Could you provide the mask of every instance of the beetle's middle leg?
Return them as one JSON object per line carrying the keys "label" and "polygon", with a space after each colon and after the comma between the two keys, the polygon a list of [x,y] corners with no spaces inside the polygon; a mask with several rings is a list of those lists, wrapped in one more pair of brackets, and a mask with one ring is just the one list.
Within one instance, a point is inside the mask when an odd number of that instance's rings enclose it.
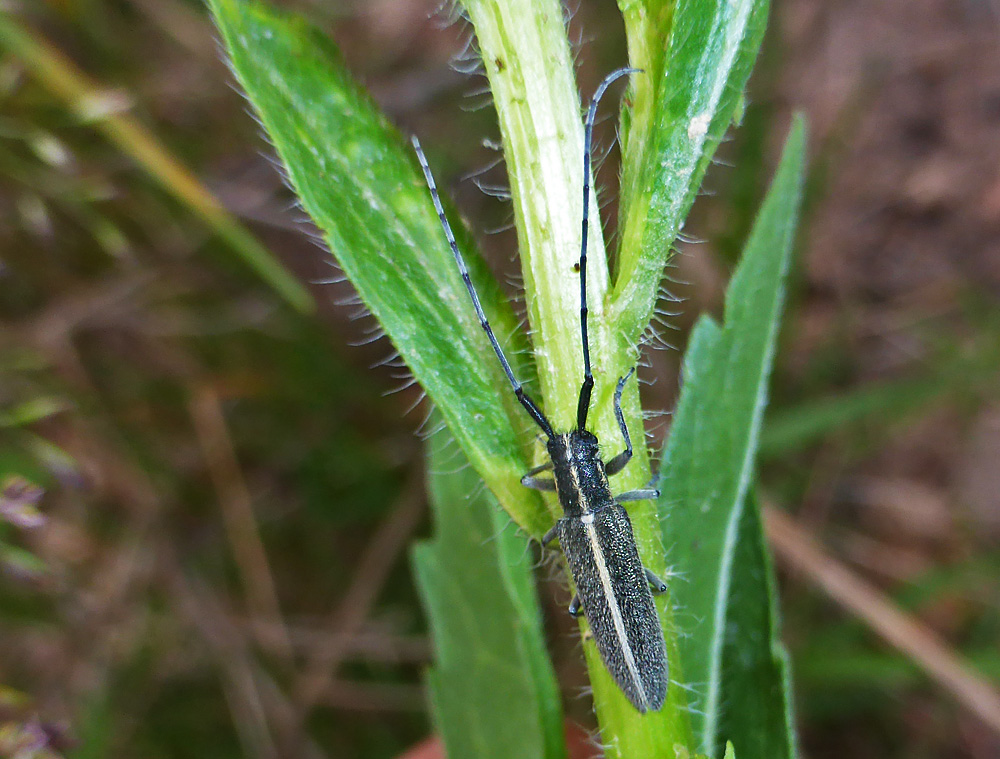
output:
{"label": "beetle's middle leg", "polygon": [[558,537],[560,522],[563,520],[558,520],[554,526],[548,531],[544,535],[541,540],[541,544],[543,548],[547,546]]}

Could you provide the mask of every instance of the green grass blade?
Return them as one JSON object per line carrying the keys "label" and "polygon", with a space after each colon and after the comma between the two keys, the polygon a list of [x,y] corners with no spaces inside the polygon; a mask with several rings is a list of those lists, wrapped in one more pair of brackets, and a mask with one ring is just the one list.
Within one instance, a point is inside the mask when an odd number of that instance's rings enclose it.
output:
{"label": "green grass blade", "polygon": [[[725,739],[733,741],[742,759],[755,759],[748,737],[721,732],[735,724],[727,721],[726,709],[741,709],[744,700],[760,696],[726,680],[725,662],[740,650],[727,649],[727,640],[737,633],[741,641],[772,649],[774,629],[740,627],[770,618],[767,612],[735,618],[730,601],[755,592],[752,586],[766,570],[755,557],[738,552],[744,507],[747,502],[783,300],[784,284],[800,197],[804,141],[804,124],[796,120],[779,167],[727,294],[724,327],[704,316],[695,328],[684,364],[684,385],[663,462],[663,529],[671,560],[684,579],[673,584],[680,624],[686,631],[679,641],[684,674],[697,695],[692,718],[699,749],[712,756],[720,752]],[[751,596],[766,607],[767,596]],[[759,524],[747,523],[747,528],[759,530]]]}
{"label": "green grass blade", "polygon": [[633,105],[623,149],[619,266],[612,294],[612,316],[625,340],[635,342],[650,322],[665,263],[716,148],[731,123],[739,118],[743,105],[743,90],[757,55],[767,19],[768,0],[679,0],[676,4],[659,0],[618,0],[625,19],[631,64],[647,72],[633,77]]}
{"label": "green grass blade", "polygon": [[[838,395],[807,401],[790,407],[773,410],[766,418],[760,445],[761,458],[774,458],[791,451],[799,451],[833,432],[867,421],[884,429],[886,425],[917,412],[926,413],[930,405],[943,403],[948,399],[995,387],[996,372],[1000,364],[1000,350],[995,340],[985,340],[983,345],[966,350],[964,346],[957,352],[950,345],[926,362],[931,368],[918,376],[859,387]],[[877,444],[878,436],[867,439],[868,444]]]}
{"label": "green grass blade", "polygon": [[565,756],[559,691],[552,668],[546,654],[538,604],[531,575],[532,554],[523,535],[515,529],[446,433],[442,432],[429,441],[428,476],[431,504],[435,519],[435,538],[414,548],[413,561],[418,584],[431,625],[436,664],[428,677],[435,722],[451,757],[557,759]]}
{"label": "green grass blade", "polygon": [[[237,76],[260,117],[306,210],[319,226],[342,269],[445,418],[472,463],[515,520],[532,534],[540,534],[551,524],[538,497],[520,486],[520,477],[528,467],[521,446],[527,421],[515,400],[481,330],[412,153],[340,63],[338,54],[324,37],[299,19],[280,15],[262,3],[239,0],[212,0],[211,6]],[[516,332],[516,322],[496,283],[485,272],[480,260],[463,244],[483,304],[499,337]]]}
{"label": "green grass blade", "polygon": [[913,410],[925,411],[927,404],[950,389],[937,375],[931,378],[910,379],[857,389],[840,396],[815,400],[769,414],[766,422],[760,450],[762,457],[775,457],[789,451],[797,451],[830,433],[867,417],[878,417],[883,423]]}

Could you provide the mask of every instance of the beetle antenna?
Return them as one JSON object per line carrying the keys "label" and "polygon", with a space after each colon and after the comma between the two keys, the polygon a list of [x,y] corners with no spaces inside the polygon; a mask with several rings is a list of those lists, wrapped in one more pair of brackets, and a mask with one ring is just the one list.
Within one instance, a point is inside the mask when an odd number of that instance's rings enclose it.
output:
{"label": "beetle antenna", "polygon": [[469,272],[445,213],[436,185],[425,155],[417,138],[414,134],[411,139],[431,194],[432,200],[466,287],[471,298],[482,327],[486,333],[518,400],[550,440],[554,435],[551,425],[545,416],[528,394],[524,390],[521,384],[517,379],[488,321],[470,277]]}
{"label": "beetle antenna", "polygon": [[608,75],[597,88],[590,104],[585,127],[583,172],[583,205],[582,216],[581,249],[579,261],[581,301],[581,334],[584,364],[584,378],[578,402],[577,429],[585,430],[594,382],[591,365],[587,321],[588,312],[587,291],[587,259],[589,220],[589,208],[592,134],[597,109],[600,99],[611,84],[621,77],[633,73],[641,73],[642,69],[625,67],[617,70]]}

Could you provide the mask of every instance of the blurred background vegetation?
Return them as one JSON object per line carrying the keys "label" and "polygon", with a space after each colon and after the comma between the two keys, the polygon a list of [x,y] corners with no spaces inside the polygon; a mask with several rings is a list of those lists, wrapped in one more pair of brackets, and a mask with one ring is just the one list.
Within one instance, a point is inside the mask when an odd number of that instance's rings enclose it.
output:
{"label": "blurred background vegetation", "polygon": [[[411,540],[426,533],[420,428],[428,409],[389,345],[343,283],[291,197],[221,58],[206,12],[196,0],[38,0],[3,4],[0,23],[0,756],[396,757],[428,734],[420,675],[429,651],[406,557]],[[999,756],[1000,586],[1000,7],[988,0],[885,0],[880,3],[777,0],[744,120],[709,176],[672,271],[673,311],[663,338],[676,349],[650,352],[644,405],[659,412],[672,409],[685,333],[701,310],[716,310],[793,109],[803,109],[810,121],[812,168],[764,446],[761,488],[768,503],[794,517],[794,530],[777,535],[785,634],[792,653],[804,754],[813,757],[994,757]],[[391,119],[424,139],[441,179],[517,297],[515,247],[485,80],[476,74],[468,26],[428,0],[303,0],[291,6],[324,28]],[[626,58],[620,18],[612,0],[576,0],[570,21],[584,94]],[[543,588],[551,645],[572,719],[591,727],[582,666],[558,581]],[[877,591],[908,615],[886,623],[917,629],[916,651],[892,647],[865,622],[859,588]],[[810,535],[862,583],[829,599],[830,565],[800,560]],[[968,664],[952,679],[917,665],[929,641]],[[315,310],[289,305],[301,296],[267,261],[270,254],[308,288]],[[607,227],[613,233],[615,168],[602,171]],[[647,428],[661,442],[670,418],[659,416]]]}

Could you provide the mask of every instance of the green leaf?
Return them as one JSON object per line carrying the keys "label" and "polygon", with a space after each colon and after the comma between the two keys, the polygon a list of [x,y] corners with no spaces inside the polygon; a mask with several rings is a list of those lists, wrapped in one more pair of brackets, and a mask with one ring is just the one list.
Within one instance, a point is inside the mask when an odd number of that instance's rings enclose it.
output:
{"label": "green leaf", "polygon": [[[788,451],[798,451],[833,431],[867,420],[882,426],[916,412],[926,413],[929,405],[982,388],[993,389],[1000,358],[997,341],[989,338],[982,347],[956,352],[949,347],[926,362],[931,368],[917,376],[860,387],[839,395],[807,401],[789,408],[777,409],[767,415],[760,445],[761,457],[774,458]],[[868,439],[868,444],[877,444],[878,437]]]}
{"label": "green leaf", "polygon": [[[784,282],[800,199],[805,127],[796,119],[778,169],[727,293],[724,327],[704,316],[695,327],[684,363],[684,385],[662,465],[662,526],[671,561],[684,579],[672,585],[680,619],[687,621],[680,645],[685,678],[696,694],[692,718],[699,750],[715,757],[728,739],[739,748],[741,759],[774,759],[791,753],[754,754],[752,747],[762,742],[754,734],[765,731],[769,747],[788,746],[784,710],[767,723],[744,724],[736,714],[766,693],[781,692],[780,668],[768,668],[766,684],[740,676],[738,661],[769,661],[776,647],[777,633],[771,607],[769,573],[758,518],[748,497],[783,300]],[[745,730],[750,733],[730,734],[727,730]]]}
{"label": "green leaf", "polygon": [[[260,117],[306,210],[323,232],[333,254],[363,300],[390,337],[414,375],[436,404],[472,463],[517,522],[532,534],[541,534],[551,523],[539,497],[520,486],[520,478],[528,468],[526,445],[531,435],[519,435],[528,424],[481,330],[412,153],[343,66],[336,51],[324,37],[301,20],[280,15],[264,4],[239,0],[212,0],[211,6],[237,76]],[[496,282],[489,277],[480,259],[463,245],[482,303],[500,339],[517,332],[517,323]]]}
{"label": "green leaf", "polygon": [[63,399],[52,397],[39,397],[20,404],[8,410],[0,411],[0,427],[14,427],[27,426],[53,415],[60,413],[70,408],[70,404]]}
{"label": "green leaf", "polygon": [[761,523],[759,504],[751,491],[741,514],[736,536],[733,559],[734,577],[729,589],[720,675],[724,700],[718,734],[737,743],[742,757],[766,759],[798,756],[792,711],[790,666],[787,653],[780,639],[779,616],[773,571]]}
{"label": "green leaf", "polygon": [[430,622],[436,662],[428,677],[435,722],[446,744],[449,756],[506,759],[514,757],[558,759],[565,756],[559,692],[545,649],[540,613],[531,575],[532,554],[527,543],[487,491],[444,430],[431,438],[428,464],[430,499],[435,519],[435,538],[414,548],[413,560],[417,581]]}
{"label": "green leaf", "polygon": [[[583,364],[580,346],[578,265],[581,240],[583,169],[583,128],[580,97],[574,79],[573,60],[565,28],[561,0],[461,0],[474,27],[497,113],[518,236],[524,287],[542,395],[548,417],[556,429],[568,429],[574,424]],[[588,300],[593,315],[588,324],[595,365],[595,423],[605,426],[609,435],[615,430],[610,401],[617,378],[632,366],[634,353],[621,351],[611,337],[610,323],[603,318],[608,282],[607,260],[599,223],[594,223],[588,246]],[[599,219],[598,200],[592,195],[590,206],[591,219]]]}
{"label": "green leaf", "polygon": [[659,0],[618,0],[625,19],[631,64],[647,72],[633,77],[633,104],[623,145],[619,266],[612,295],[611,312],[625,342],[635,343],[650,321],[666,261],[716,148],[731,123],[743,112],[742,94],[760,46],[767,20],[768,0],[678,0],[676,4]]}

